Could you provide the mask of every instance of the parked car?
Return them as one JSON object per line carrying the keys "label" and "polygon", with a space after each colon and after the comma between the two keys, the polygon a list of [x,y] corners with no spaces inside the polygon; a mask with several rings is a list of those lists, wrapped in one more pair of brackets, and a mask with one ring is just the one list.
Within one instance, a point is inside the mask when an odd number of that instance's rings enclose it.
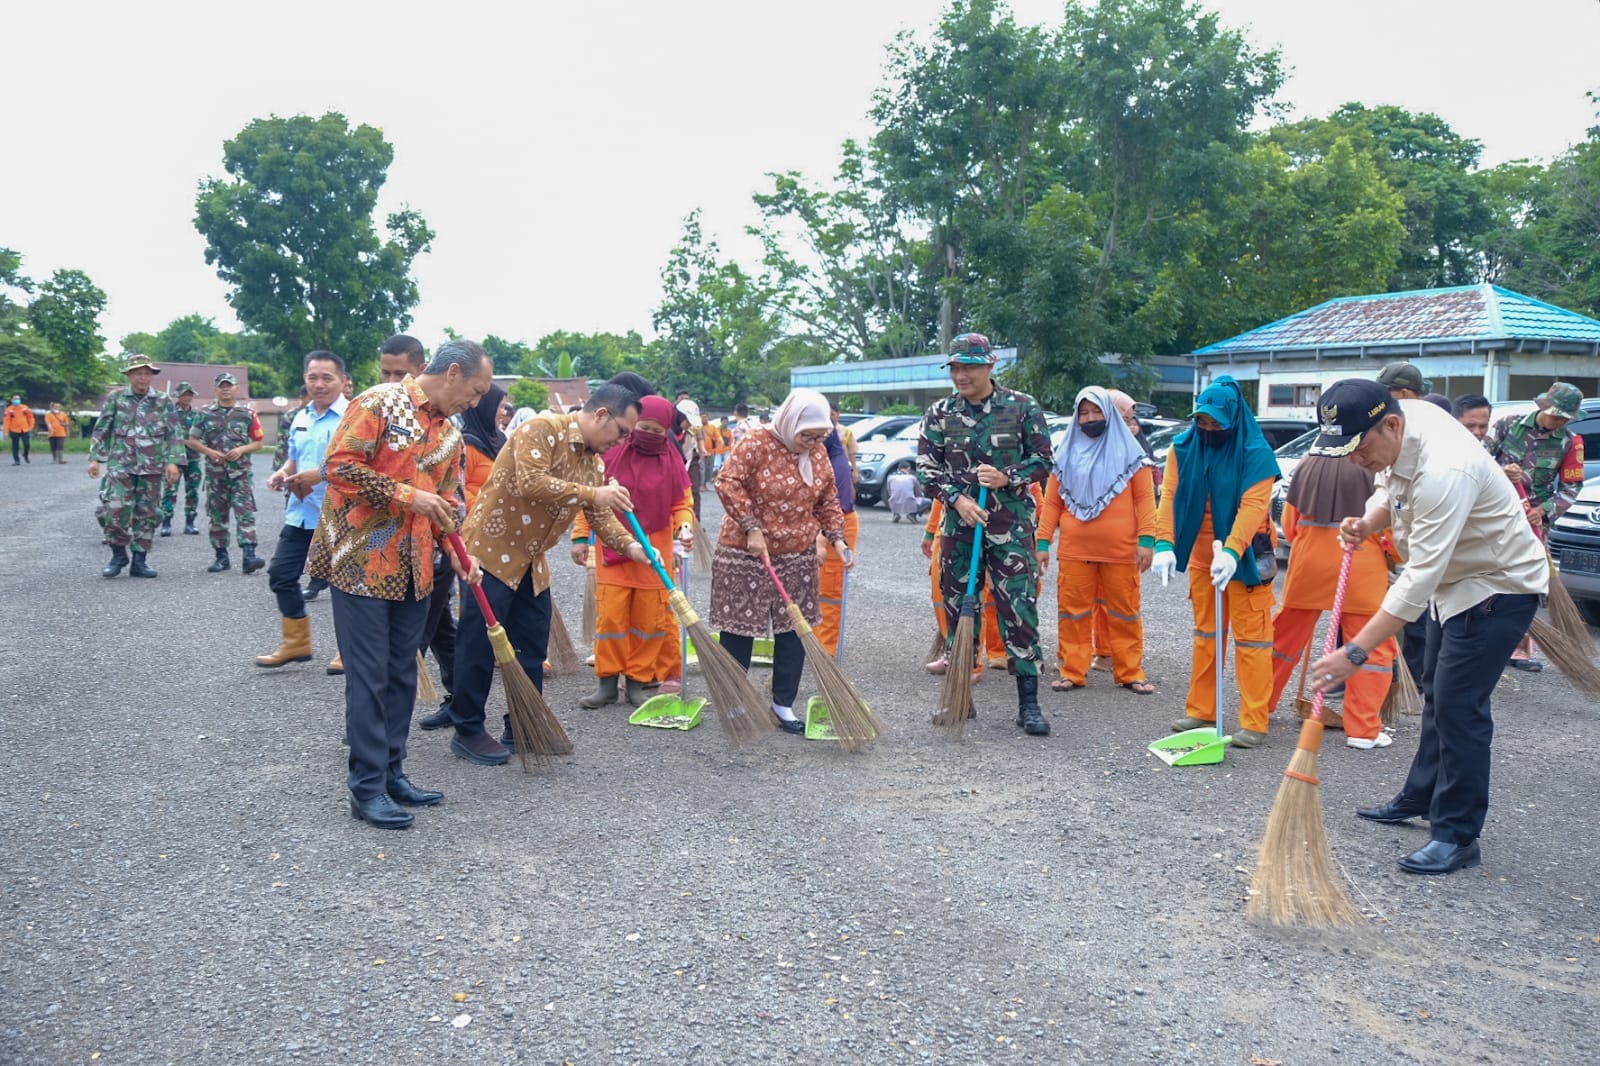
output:
{"label": "parked car", "polygon": [[1576,502],[1548,531],[1548,545],[1559,570],[1560,581],[1575,601],[1585,620],[1592,625],[1600,625],[1600,478],[1593,478],[1586,482]]}
{"label": "parked car", "polygon": [[[1600,397],[1585,398],[1581,403],[1579,417],[1568,423],[1571,431],[1581,436],[1584,442],[1585,476],[1586,482],[1600,477]],[[1491,426],[1507,415],[1522,416],[1536,409],[1533,401],[1506,401],[1491,405]]]}
{"label": "parked car", "polygon": [[855,491],[857,506],[871,507],[882,498],[884,481],[894,469],[914,467],[917,443],[921,429],[921,416],[890,416],[869,427],[864,434],[853,427],[857,448],[857,465]]}

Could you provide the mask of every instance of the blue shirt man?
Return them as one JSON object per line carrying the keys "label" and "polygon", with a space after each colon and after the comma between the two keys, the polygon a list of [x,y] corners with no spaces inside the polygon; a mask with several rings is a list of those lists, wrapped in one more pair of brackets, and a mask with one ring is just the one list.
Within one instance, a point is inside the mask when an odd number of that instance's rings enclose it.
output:
{"label": "blue shirt man", "polygon": [[[289,432],[288,462],[292,464],[295,472],[320,471],[327,449],[348,403],[341,394],[335,401],[319,413],[315,404],[309,404],[296,415]],[[319,477],[311,491],[304,498],[292,495],[286,507],[285,524],[307,530],[316,528],[327,484]]]}

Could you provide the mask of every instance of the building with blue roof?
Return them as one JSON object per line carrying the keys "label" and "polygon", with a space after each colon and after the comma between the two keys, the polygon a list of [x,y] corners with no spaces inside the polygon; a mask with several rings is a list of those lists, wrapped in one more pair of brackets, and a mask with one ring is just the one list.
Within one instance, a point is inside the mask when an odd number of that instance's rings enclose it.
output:
{"label": "building with blue roof", "polygon": [[1554,380],[1571,381],[1589,397],[1600,393],[1600,321],[1491,284],[1476,285],[1334,299],[1193,352],[1199,387],[1221,374],[1259,383],[1257,411],[1265,417],[1315,416],[1315,403],[1325,385],[1345,377],[1373,377],[1389,362],[1409,362],[1416,366],[1435,391],[1450,396],[1479,392],[1493,401],[1533,399]]}

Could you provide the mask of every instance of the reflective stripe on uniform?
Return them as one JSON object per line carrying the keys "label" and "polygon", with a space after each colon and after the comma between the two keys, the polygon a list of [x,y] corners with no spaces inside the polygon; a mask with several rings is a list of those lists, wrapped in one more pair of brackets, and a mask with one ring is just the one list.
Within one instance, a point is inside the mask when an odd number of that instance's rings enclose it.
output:
{"label": "reflective stripe on uniform", "polygon": [[1090,618],[1093,612],[1073,613],[1058,611],[1058,620],[1081,620]]}
{"label": "reflective stripe on uniform", "polygon": [[1234,640],[1235,648],[1250,648],[1254,649],[1269,648],[1274,648],[1273,641],[1252,641]]}
{"label": "reflective stripe on uniform", "polygon": [[1107,608],[1106,613],[1111,618],[1130,623],[1140,621],[1142,617],[1142,612],[1137,614],[1129,615],[1118,613]]}
{"label": "reflective stripe on uniform", "polygon": [[627,633],[642,640],[651,640],[661,638],[665,636],[665,631],[658,631],[646,633],[636,628],[630,627]]}
{"label": "reflective stripe on uniform", "polygon": [[1202,631],[1197,628],[1193,630],[1193,636],[1197,639],[1203,639],[1210,640],[1215,639],[1217,635],[1215,631]]}

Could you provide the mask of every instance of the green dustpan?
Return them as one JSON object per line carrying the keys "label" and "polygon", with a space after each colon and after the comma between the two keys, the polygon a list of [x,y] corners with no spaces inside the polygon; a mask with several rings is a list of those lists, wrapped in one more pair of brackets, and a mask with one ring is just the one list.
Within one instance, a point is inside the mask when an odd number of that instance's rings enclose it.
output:
{"label": "green dustpan", "polygon": [[[774,648],[774,640],[770,637],[759,637],[754,639],[753,645],[751,666],[772,667]],[[698,655],[692,640],[686,640],[684,660],[686,665],[698,665]]]}
{"label": "green dustpan", "polygon": [[1185,766],[1208,765],[1220,763],[1224,760],[1225,752],[1232,738],[1228,735],[1221,735],[1215,730],[1207,728],[1198,728],[1179,732],[1152,742],[1147,749],[1171,766]]}
{"label": "green dustpan", "polygon": [[632,713],[627,721],[631,724],[655,728],[689,730],[700,724],[703,708],[707,701],[703,699],[685,699],[675,694],[659,694],[647,700]]}
{"label": "green dustpan", "polygon": [[808,700],[805,719],[806,726],[804,734],[807,740],[837,741],[838,739],[832,729],[830,712],[825,700],[820,696],[814,696]]}

